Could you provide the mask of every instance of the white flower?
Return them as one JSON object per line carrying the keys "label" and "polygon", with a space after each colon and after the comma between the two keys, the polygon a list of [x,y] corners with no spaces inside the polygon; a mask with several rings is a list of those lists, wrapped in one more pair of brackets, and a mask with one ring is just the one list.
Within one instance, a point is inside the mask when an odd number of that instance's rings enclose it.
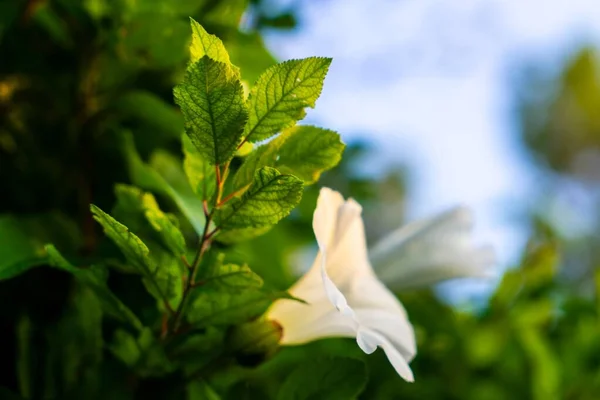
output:
{"label": "white flower", "polygon": [[335,337],[355,337],[360,348],[368,355],[381,347],[398,374],[408,381],[413,381],[413,374],[408,364],[416,354],[416,348],[414,332],[403,307],[396,298],[375,276],[368,259],[360,205],[351,199],[345,201],[338,192],[322,188],[313,218],[313,227],[319,248],[319,253],[312,267],[289,291],[293,296],[305,300],[307,304],[285,299],[276,301],[267,312],[267,318],[277,321],[283,328],[281,344],[286,345],[300,344],[322,338]]}
{"label": "white flower", "polygon": [[494,250],[489,246],[475,246],[472,240],[473,217],[471,211],[465,207],[458,207],[430,219],[410,223],[391,233],[378,242],[369,252],[371,261],[379,278],[394,290],[400,290],[429,285],[454,278],[471,277],[492,278],[495,274],[490,268],[495,262]]}

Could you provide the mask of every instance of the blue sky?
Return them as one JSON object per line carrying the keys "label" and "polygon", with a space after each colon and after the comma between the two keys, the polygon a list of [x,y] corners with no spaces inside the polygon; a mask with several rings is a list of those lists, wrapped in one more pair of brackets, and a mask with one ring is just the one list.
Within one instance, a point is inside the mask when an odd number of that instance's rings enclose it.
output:
{"label": "blue sky", "polygon": [[[526,60],[538,60],[557,66],[585,43],[597,42],[600,37],[600,7],[595,0],[544,1],[538,0],[465,0],[449,2],[445,0],[306,0],[289,2],[296,5],[300,19],[300,28],[288,34],[267,35],[267,46],[281,59],[297,58],[317,55],[335,58],[315,110],[310,110],[306,121],[337,130],[347,142],[360,137],[371,141],[377,148],[377,161],[365,167],[372,171],[390,164],[408,164],[411,174],[408,207],[409,218],[424,217],[457,204],[465,204],[474,208],[477,218],[476,233],[479,241],[493,243],[497,249],[501,268],[513,263],[528,234],[515,221],[513,211],[528,206],[528,188],[536,182],[529,162],[517,146],[512,100],[513,88],[511,80]],[[486,285],[470,284],[467,291],[460,289],[468,296],[486,291]]]}

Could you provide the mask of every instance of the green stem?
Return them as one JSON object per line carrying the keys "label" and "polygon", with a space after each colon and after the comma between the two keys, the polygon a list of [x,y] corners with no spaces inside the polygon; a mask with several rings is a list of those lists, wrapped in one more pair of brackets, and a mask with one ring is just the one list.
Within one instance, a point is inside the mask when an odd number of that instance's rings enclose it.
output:
{"label": "green stem", "polygon": [[176,311],[175,310],[174,322],[172,326],[171,332],[176,332],[181,324],[181,320],[183,316],[183,312],[188,301],[199,266],[203,254],[208,246],[210,238],[208,234],[210,225],[212,218],[212,211],[207,217],[202,235],[201,235],[197,251],[193,262],[189,270],[185,288],[183,292],[182,299]]}

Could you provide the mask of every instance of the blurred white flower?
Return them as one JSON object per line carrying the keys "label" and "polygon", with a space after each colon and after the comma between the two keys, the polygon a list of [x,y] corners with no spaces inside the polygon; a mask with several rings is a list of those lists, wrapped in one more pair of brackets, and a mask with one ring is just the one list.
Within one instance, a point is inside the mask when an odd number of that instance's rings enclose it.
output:
{"label": "blurred white flower", "polygon": [[430,285],[449,279],[468,277],[490,278],[496,275],[491,268],[495,262],[495,255],[491,246],[476,246],[472,240],[473,216],[471,210],[465,207],[457,207],[430,219],[412,222],[390,233],[369,250],[370,259],[379,278],[395,291]]}
{"label": "blurred white flower", "polygon": [[397,299],[375,276],[368,259],[360,205],[351,199],[345,201],[338,192],[322,188],[313,218],[313,227],[319,248],[319,252],[312,267],[289,291],[294,296],[304,300],[307,304],[285,299],[276,301],[267,312],[267,318],[277,321],[283,328],[282,345],[301,344],[318,339],[332,337],[355,337],[360,348],[368,355],[381,347],[398,374],[408,381],[413,381],[413,374],[408,364],[416,354],[416,346],[414,332],[403,307]]}

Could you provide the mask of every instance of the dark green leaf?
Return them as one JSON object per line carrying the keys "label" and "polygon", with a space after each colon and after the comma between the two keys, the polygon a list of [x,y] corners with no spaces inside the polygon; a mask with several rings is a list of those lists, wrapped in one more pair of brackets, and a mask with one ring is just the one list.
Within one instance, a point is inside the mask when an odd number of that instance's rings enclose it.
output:
{"label": "dark green leaf", "polygon": [[367,380],[367,375],[364,363],[355,359],[336,357],[323,357],[307,361],[300,365],[288,376],[279,390],[277,398],[281,400],[296,400],[315,399],[344,400],[355,399],[363,389]]}
{"label": "dark green leaf", "polygon": [[72,274],[83,284],[90,288],[96,295],[104,312],[119,320],[129,324],[137,329],[141,329],[142,325],[137,316],[114,295],[108,287],[106,282],[107,276],[107,270],[98,266],[92,266],[88,268],[77,268],[72,265],[50,244],[45,247],[48,257],[48,263],[52,266],[66,271]]}

